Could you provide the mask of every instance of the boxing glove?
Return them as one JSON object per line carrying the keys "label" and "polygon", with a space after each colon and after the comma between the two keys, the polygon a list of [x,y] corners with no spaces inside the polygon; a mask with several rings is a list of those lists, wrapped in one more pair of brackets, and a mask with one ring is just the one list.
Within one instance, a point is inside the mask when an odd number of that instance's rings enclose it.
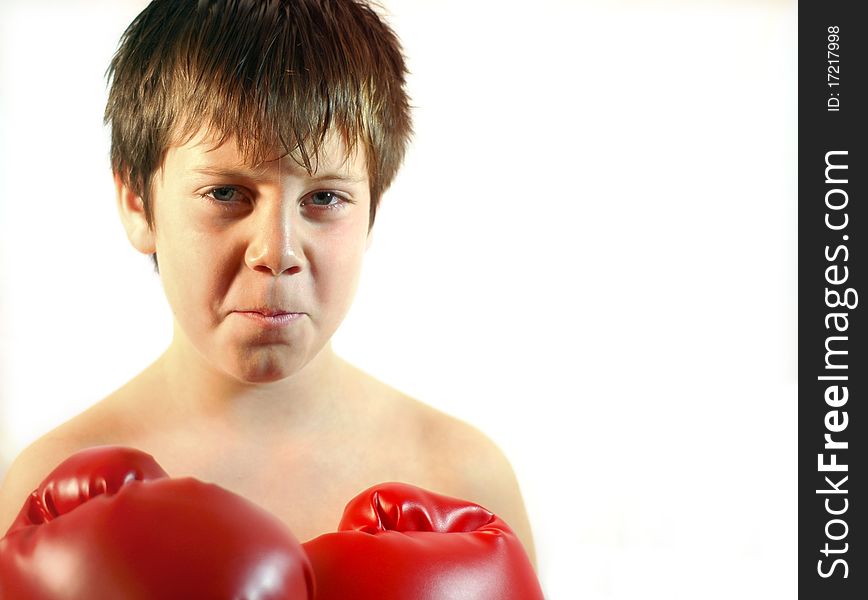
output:
{"label": "boxing glove", "polygon": [[0,597],[21,600],[138,600],[205,599],[308,600],[314,596],[311,566],[297,540],[278,518],[247,500],[220,487],[190,478],[170,479],[150,455],[128,448],[103,446],[77,452],[51,472],[28,499],[0,544]]}
{"label": "boxing glove", "polygon": [[346,507],[337,532],[322,535],[303,544],[314,569],[318,600],[334,600],[350,598],[357,600],[541,600],[543,596],[533,568],[520,542],[506,523],[489,511],[476,504],[430,492],[408,484],[388,483],[372,487],[355,497]]}

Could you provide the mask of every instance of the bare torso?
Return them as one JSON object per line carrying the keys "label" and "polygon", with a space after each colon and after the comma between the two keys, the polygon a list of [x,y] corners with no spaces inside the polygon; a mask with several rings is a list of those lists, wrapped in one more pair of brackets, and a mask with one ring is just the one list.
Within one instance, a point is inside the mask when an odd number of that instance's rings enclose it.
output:
{"label": "bare torso", "polygon": [[243,496],[278,516],[302,542],[335,530],[347,502],[362,491],[380,482],[399,481],[481,504],[506,520],[514,529],[533,560],[533,546],[527,517],[512,470],[500,451],[477,430],[403,394],[350,366],[346,387],[348,399],[301,422],[275,425],[269,422],[255,431],[241,426],[226,414],[174,411],[166,401],[167,393],[149,368],[113,394],[37,441],[15,462],[0,493],[0,527],[6,528],[26,496],[53,467],[78,449],[107,444],[131,446],[151,454],[171,477],[192,477],[221,486]]}
{"label": "bare torso", "polygon": [[451,419],[361,373],[357,387],[364,394],[376,394],[378,399],[367,404],[368,410],[336,421],[328,419],[314,427],[300,429],[285,436],[238,432],[218,418],[195,422],[178,422],[156,410],[150,410],[151,400],[161,393],[146,377],[137,379],[63,427],[57,434],[64,435],[64,431],[82,447],[105,444],[131,445],[152,455],[172,477],[188,476],[216,484],[244,496],[280,517],[302,542],[335,529],[347,502],[361,491],[379,482],[402,481],[451,495],[460,495],[460,485],[438,461],[436,430]]}

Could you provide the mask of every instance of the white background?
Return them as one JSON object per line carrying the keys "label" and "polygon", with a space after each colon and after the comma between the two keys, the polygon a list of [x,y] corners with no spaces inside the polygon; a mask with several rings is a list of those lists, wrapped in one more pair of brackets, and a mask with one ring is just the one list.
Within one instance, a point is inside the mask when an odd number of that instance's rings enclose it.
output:
{"label": "white background", "polygon": [[[376,376],[479,427],[501,445],[517,471],[535,532],[540,574],[548,598],[795,598],[796,592],[796,2],[460,1],[384,0],[409,59],[417,134],[404,168],[383,202],[355,307],[334,340],[338,351]],[[146,2],[110,0],[2,1],[0,24],[0,473],[26,444],[121,385],[155,358],[170,341],[171,315],[149,261],[129,246],[117,217],[108,164],[108,137],[101,124],[105,93],[103,74],[122,30]]]}

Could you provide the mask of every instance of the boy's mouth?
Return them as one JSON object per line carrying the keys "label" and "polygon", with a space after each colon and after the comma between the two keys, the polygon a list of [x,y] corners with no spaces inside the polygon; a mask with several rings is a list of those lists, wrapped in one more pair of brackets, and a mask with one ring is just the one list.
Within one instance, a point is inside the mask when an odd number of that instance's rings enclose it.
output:
{"label": "boy's mouth", "polygon": [[237,312],[256,313],[267,317],[271,317],[290,314],[302,314],[300,313],[294,313],[290,311],[279,309],[264,307],[259,307],[257,308],[245,309]]}
{"label": "boy's mouth", "polygon": [[247,320],[255,324],[259,327],[263,327],[267,329],[279,329],[287,326],[294,322],[306,313],[294,312],[290,312],[282,310],[269,308],[257,308],[252,310],[234,311]]}

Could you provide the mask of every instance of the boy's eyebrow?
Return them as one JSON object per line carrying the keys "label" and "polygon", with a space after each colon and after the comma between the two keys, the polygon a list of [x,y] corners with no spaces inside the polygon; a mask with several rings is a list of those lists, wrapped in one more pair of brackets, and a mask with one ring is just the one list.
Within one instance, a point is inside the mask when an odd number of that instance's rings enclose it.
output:
{"label": "boy's eyebrow", "polygon": [[[201,167],[192,169],[195,173],[205,175],[232,178],[257,178],[262,176],[266,169],[262,168]],[[316,182],[328,180],[331,180],[354,184],[364,183],[367,178],[355,177],[345,173],[333,172],[325,172],[321,174],[310,176],[310,179]]]}

